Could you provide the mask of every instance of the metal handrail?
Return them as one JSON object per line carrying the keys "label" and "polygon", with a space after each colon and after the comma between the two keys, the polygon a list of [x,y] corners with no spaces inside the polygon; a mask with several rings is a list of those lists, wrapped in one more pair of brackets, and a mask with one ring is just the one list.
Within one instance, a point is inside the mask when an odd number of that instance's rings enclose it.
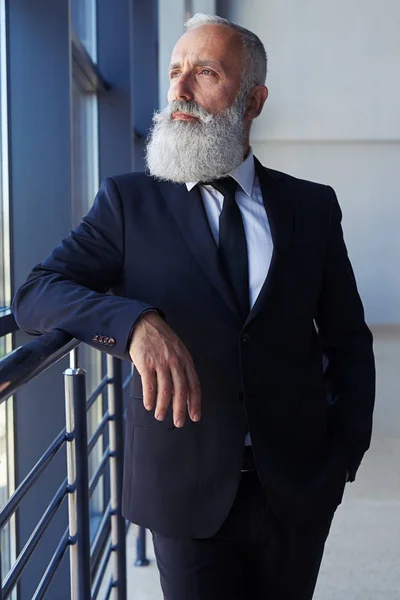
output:
{"label": "metal handrail", "polygon": [[69,547],[69,533],[68,529],[67,529],[58,545],[54,554],[32,598],[32,600],[42,600],[42,599],[47,591],[55,573],[65,554],[65,553]]}
{"label": "metal handrail", "polygon": [[99,438],[104,432],[104,431],[110,420],[110,417],[108,411],[106,411],[103,416],[103,417],[95,431],[92,435],[88,442],[88,453],[90,454],[97,442]]}
{"label": "metal handrail", "polygon": [[21,577],[35,549],[40,542],[42,537],[59,508],[68,493],[68,488],[65,480],[52,500],[18,557],[14,565],[9,572],[4,581],[2,587],[3,599],[9,596]]}
{"label": "metal handrail", "polygon": [[17,509],[27,493],[64,444],[68,438],[65,428],[57,437],[24,479],[13,494],[2,508],[0,516],[0,529],[4,527]]}
{"label": "metal handrail", "polygon": [[39,375],[47,369],[66,356],[71,351],[78,346],[80,342],[61,330],[54,330],[43,335],[6,355],[0,362],[0,404],[16,392],[24,385]]}
{"label": "metal handrail", "polygon": [[96,600],[100,591],[103,581],[104,577],[110,558],[112,554],[112,547],[110,543],[105,554],[99,570],[98,575],[95,580],[93,587],[92,600]]}
{"label": "metal handrail", "polygon": [[[19,580],[42,536],[65,498],[68,497],[69,527],[59,543],[34,593],[33,600],[40,600],[44,597],[54,575],[67,549],[70,553],[71,600],[85,600],[97,597],[112,556],[112,577],[107,590],[106,598],[114,591],[113,599],[126,600],[126,523],[120,512],[122,484],[123,392],[129,383],[130,377],[123,382],[121,360],[107,356],[107,374],[87,400],[86,398],[85,371],[78,366],[78,341],[62,331],[56,330],[45,334],[19,348],[0,360],[0,404],[29,382],[69,353],[72,367],[64,371],[66,404],[66,428],[57,436],[0,511],[0,530],[15,513],[26,494],[65,444],[67,448],[67,478],[51,501],[0,587],[0,600],[9,597]],[[89,499],[109,462],[110,468],[110,502],[101,521],[99,530],[91,547],[89,524]],[[88,442],[87,435],[87,411],[101,393],[107,389],[108,409],[103,415],[101,421]],[[108,424],[109,444],[90,482],[88,475],[88,457],[100,436],[106,432]],[[92,574],[96,578],[92,584]]]}
{"label": "metal handrail", "polygon": [[86,409],[89,410],[106,387],[108,385],[109,381],[108,376],[104,376],[100,383],[95,389],[92,393],[87,400],[86,405]]}
{"label": "metal handrail", "polygon": [[5,307],[0,309],[0,337],[2,337],[18,330],[18,327],[15,321],[14,317],[10,308]]}
{"label": "metal handrail", "polygon": [[115,582],[112,580],[111,580],[108,587],[107,591],[104,597],[104,600],[109,600],[110,597],[114,587],[115,587]]}
{"label": "metal handrail", "polygon": [[89,496],[90,498],[93,494],[100,478],[104,473],[104,471],[109,461],[110,457],[110,451],[108,447],[103,455],[101,460],[94,474],[89,483]]}
{"label": "metal handrail", "polygon": [[91,547],[91,565],[92,573],[96,574],[97,570],[111,531],[111,504],[109,503],[104,512]]}

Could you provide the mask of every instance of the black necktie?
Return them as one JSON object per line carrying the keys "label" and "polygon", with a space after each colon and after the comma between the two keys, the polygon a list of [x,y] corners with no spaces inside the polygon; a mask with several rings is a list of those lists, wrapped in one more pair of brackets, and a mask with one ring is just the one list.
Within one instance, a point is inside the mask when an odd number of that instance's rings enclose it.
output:
{"label": "black necktie", "polygon": [[246,237],[243,222],[240,210],[235,199],[235,194],[237,187],[237,183],[232,177],[226,177],[209,183],[224,196],[223,208],[219,220],[219,253],[223,264],[229,279],[232,285],[241,309],[243,320],[247,318],[250,309],[249,304],[248,263]]}

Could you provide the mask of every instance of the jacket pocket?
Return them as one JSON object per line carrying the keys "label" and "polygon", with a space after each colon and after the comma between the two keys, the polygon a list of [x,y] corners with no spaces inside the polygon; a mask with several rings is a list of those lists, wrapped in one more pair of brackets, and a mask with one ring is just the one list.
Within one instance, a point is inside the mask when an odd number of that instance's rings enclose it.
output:
{"label": "jacket pocket", "polygon": [[146,410],[143,403],[143,396],[131,394],[128,402],[126,420],[138,426],[149,427],[163,429],[176,429],[173,421],[172,401],[169,405],[163,421],[158,421],[155,417],[155,407],[150,411]]}

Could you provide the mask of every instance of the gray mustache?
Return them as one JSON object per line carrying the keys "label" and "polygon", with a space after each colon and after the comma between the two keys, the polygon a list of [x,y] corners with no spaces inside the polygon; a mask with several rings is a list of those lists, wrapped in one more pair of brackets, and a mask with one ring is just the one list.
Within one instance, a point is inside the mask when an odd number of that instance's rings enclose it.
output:
{"label": "gray mustache", "polygon": [[202,121],[208,121],[212,116],[209,112],[204,109],[201,105],[194,101],[187,101],[175,100],[168,104],[168,111],[170,115],[176,112],[181,112],[200,119]]}

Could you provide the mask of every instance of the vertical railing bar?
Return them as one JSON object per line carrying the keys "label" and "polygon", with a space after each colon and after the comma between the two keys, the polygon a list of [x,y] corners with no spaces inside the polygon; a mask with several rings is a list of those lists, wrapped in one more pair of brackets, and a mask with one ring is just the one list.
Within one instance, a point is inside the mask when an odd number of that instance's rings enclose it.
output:
{"label": "vertical railing bar", "polygon": [[[70,564],[71,600],[81,600],[90,598],[91,592],[90,541],[88,460],[87,449],[87,422],[85,381],[86,373],[83,369],[75,368],[69,368],[64,373],[65,381],[66,429],[72,438],[67,444],[67,460],[68,482],[70,488],[69,499],[69,531],[71,543],[70,550]],[[70,361],[76,364],[76,357]]]}
{"label": "vertical railing bar", "polygon": [[69,355],[70,361],[70,369],[74,370],[79,368],[79,351],[78,346],[71,351]]}
{"label": "vertical railing bar", "polygon": [[113,580],[115,584],[113,595],[114,600],[126,600],[127,596],[126,557],[126,543],[125,520],[122,516],[121,511],[123,465],[123,441],[124,437],[123,414],[123,397],[122,364],[120,360],[111,356],[107,356],[107,372],[111,382],[108,392],[108,409],[110,418],[109,429],[110,467],[110,499],[112,515],[111,520],[111,537],[113,549]]}

